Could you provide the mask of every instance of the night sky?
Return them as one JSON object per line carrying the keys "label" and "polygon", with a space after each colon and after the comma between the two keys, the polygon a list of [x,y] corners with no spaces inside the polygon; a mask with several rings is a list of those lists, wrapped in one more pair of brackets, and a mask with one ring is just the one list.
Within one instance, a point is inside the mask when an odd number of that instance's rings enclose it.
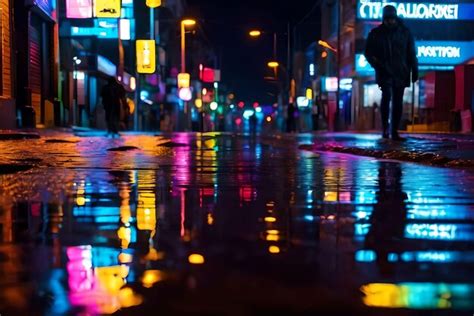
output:
{"label": "night sky", "polygon": [[[222,70],[223,81],[230,89],[236,93],[238,99],[252,102],[271,103],[276,101],[276,89],[274,85],[265,81],[264,77],[272,76],[266,64],[272,58],[273,44],[273,31],[279,32],[278,59],[285,64],[287,59],[286,30],[288,21],[298,23],[304,18],[304,22],[299,25],[297,30],[299,34],[308,34],[297,40],[297,45],[303,47],[309,44],[310,40],[315,41],[319,30],[319,14],[317,8],[312,11],[318,1],[312,0],[281,1],[257,0],[223,1],[207,0],[187,0],[188,8],[187,15],[199,18],[201,29],[209,39],[218,55]],[[248,36],[248,31],[253,28],[258,28],[270,32],[259,39],[253,39]]]}

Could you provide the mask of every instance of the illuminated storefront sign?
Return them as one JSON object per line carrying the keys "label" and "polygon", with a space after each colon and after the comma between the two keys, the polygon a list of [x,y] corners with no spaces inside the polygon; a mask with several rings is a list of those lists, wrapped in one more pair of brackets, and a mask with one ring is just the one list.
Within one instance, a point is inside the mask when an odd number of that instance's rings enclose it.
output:
{"label": "illuminated storefront sign", "polygon": [[92,11],[93,7],[92,4],[92,0],[67,0],[66,3],[66,17],[69,18],[81,19],[92,18]]}
{"label": "illuminated storefront sign", "polygon": [[[474,57],[474,42],[455,42],[433,41],[421,41],[416,43],[416,48],[420,66],[439,66],[458,65]],[[355,63],[356,73],[369,75],[374,73],[374,69],[370,65],[363,54],[356,54]]]}
{"label": "illuminated storefront sign", "polygon": [[137,73],[153,74],[156,70],[156,46],[154,40],[137,40],[136,43],[137,68]]}
{"label": "illuminated storefront sign", "polygon": [[97,36],[98,38],[111,39],[117,39],[119,35],[118,32],[118,26],[117,21],[120,21],[120,36],[122,40],[131,40],[135,39],[135,20],[123,19],[118,20],[104,19],[94,19],[94,27],[80,27],[76,26],[70,27],[70,33],[67,35],[72,37],[81,36]]}
{"label": "illuminated storefront sign", "polygon": [[474,20],[474,4],[462,3],[417,3],[381,1],[359,0],[357,6],[357,18],[367,20],[382,20],[383,7],[387,5],[392,5],[396,7],[399,17],[406,19],[435,20]]}
{"label": "illuminated storefront sign", "polygon": [[121,0],[95,0],[94,3],[94,12],[96,17],[103,18],[120,18],[121,16]]}

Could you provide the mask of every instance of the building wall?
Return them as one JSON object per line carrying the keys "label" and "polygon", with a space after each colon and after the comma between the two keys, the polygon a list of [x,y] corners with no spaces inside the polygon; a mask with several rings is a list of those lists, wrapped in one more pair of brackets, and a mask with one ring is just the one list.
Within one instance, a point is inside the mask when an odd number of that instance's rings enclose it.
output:
{"label": "building wall", "polygon": [[16,127],[15,110],[15,103],[12,97],[12,67],[11,33],[11,13],[10,0],[0,0],[1,22],[1,46],[0,61],[2,70],[0,82],[0,113],[3,113],[0,117],[0,129],[8,129]]}

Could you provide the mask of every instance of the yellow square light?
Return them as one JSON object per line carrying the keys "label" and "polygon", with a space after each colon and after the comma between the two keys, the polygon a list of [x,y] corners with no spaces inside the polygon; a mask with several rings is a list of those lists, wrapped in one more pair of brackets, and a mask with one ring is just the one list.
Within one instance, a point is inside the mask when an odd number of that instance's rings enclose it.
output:
{"label": "yellow square light", "polygon": [[155,73],[156,69],[156,46],[154,40],[137,40],[136,43],[137,68],[137,73],[147,74],[151,74]]}
{"label": "yellow square light", "polygon": [[178,88],[189,88],[190,86],[190,74],[188,73],[179,73],[178,76]]}
{"label": "yellow square light", "polygon": [[120,18],[121,16],[121,0],[95,0],[94,3],[94,13],[96,17],[103,18]]}

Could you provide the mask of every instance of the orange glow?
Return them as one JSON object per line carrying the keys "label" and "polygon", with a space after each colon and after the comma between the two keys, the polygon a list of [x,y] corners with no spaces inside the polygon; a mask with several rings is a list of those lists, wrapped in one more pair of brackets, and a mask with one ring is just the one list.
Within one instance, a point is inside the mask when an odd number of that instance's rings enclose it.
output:
{"label": "orange glow", "polygon": [[267,234],[272,235],[279,235],[280,232],[277,230],[267,230]]}
{"label": "orange glow", "polygon": [[266,238],[267,241],[279,241],[280,237],[277,235],[267,235]]}
{"label": "orange glow", "polygon": [[323,51],[321,55],[322,58],[327,58],[328,54],[326,51]]}
{"label": "orange glow", "polygon": [[266,119],[267,122],[271,122],[272,120],[272,119],[269,115]]}
{"label": "orange glow", "polygon": [[271,216],[267,217],[264,218],[265,222],[269,223],[273,223],[277,221],[278,220],[274,217],[269,217]]}
{"label": "orange glow", "polygon": [[133,256],[131,254],[121,253],[120,253],[118,258],[120,263],[123,264],[127,264],[132,263],[133,259]]}
{"label": "orange glow", "polygon": [[205,260],[204,256],[203,256],[199,254],[191,254],[188,258],[189,263],[193,264],[198,265],[204,264]]}
{"label": "orange glow", "polygon": [[207,221],[208,225],[213,225],[214,221],[214,220],[213,216],[210,212],[207,217]]}
{"label": "orange glow", "polygon": [[152,261],[158,261],[163,259],[165,255],[164,254],[163,252],[160,252],[155,249],[151,247],[150,246],[149,253],[145,256],[145,260]]}
{"label": "orange glow", "polygon": [[268,250],[269,252],[273,254],[277,254],[281,252],[280,248],[277,246],[270,246]]}
{"label": "orange glow", "polygon": [[257,30],[253,30],[249,32],[249,35],[252,37],[259,37],[261,35],[261,31]]}
{"label": "orange glow", "polygon": [[141,279],[142,285],[146,288],[150,288],[155,284],[163,280],[164,279],[163,272],[158,270],[149,270],[145,271],[143,276]]}

